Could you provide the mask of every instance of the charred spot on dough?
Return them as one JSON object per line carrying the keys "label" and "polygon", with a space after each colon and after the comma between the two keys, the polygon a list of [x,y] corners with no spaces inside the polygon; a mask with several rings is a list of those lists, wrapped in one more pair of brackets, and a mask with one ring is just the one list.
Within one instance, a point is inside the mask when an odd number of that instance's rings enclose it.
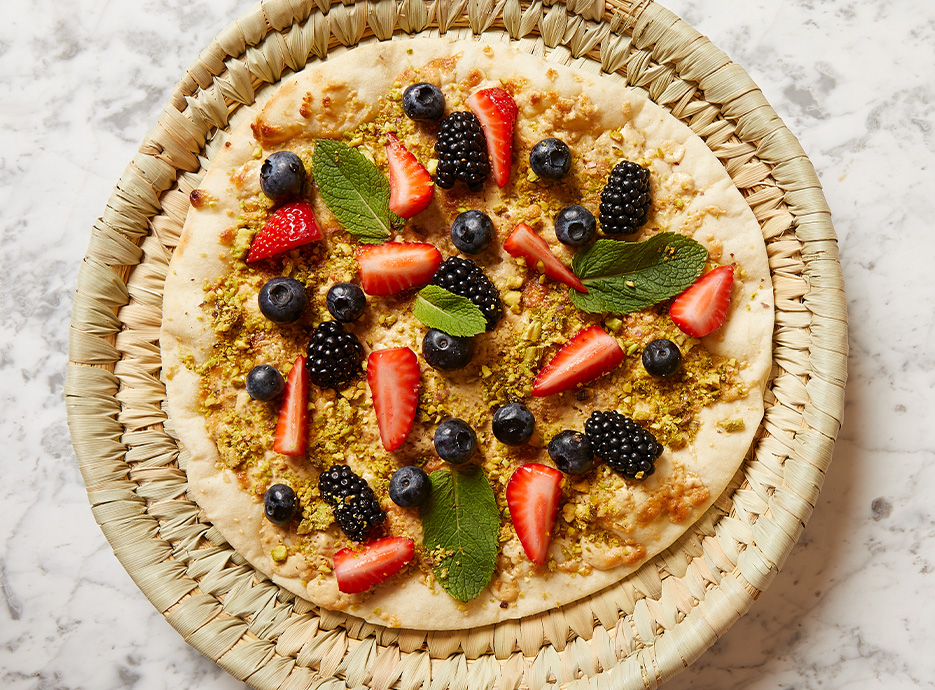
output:
{"label": "charred spot on dough", "polygon": [[195,188],[190,194],[189,198],[192,206],[199,209],[203,207],[208,200],[208,194],[202,190]]}
{"label": "charred spot on dough", "polygon": [[264,148],[268,148],[272,145],[284,141],[287,136],[282,127],[271,125],[264,121],[261,116],[253,123],[251,123],[251,127],[255,140]]}
{"label": "charred spot on dough", "polygon": [[306,92],[302,99],[302,103],[300,107],[299,112],[302,117],[307,119],[312,117],[312,112],[311,108],[313,101],[313,97],[311,92]]}

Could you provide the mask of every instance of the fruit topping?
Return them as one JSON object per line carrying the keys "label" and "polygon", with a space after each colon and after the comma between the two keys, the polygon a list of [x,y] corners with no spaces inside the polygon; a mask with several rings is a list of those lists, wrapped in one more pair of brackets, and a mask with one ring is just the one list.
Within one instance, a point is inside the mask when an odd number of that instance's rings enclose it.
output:
{"label": "fruit topping", "polygon": [[388,242],[383,244],[371,244],[360,246],[357,250],[356,255],[360,270],[362,288],[368,295],[383,296],[396,294],[412,287],[420,286],[429,282],[443,259],[436,247],[427,243],[409,242],[411,243]]}
{"label": "fruit topping", "polygon": [[275,431],[273,448],[275,452],[290,456],[300,456],[305,453],[307,441],[309,416],[308,411],[308,380],[305,369],[305,358],[298,356],[286,380]]}
{"label": "fruit topping", "polygon": [[366,297],[362,289],[356,284],[343,282],[333,285],[329,290],[326,297],[326,307],[334,319],[341,322],[353,322],[362,316],[366,308]]}
{"label": "fruit topping", "polygon": [[618,473],[627,478],[641,480],[653,474],[655,470],[655,461],[663,451],[663,447],[658,443],[652,433],[644,429],[631,419],[617,411],[593,411],[585,424],[585,431],[595,456],[600,458]]}
{"label": "fruit topping", "polygon": [[300,158],[295,154],[289,151],[279,151],[269,155],[262,165],[260,172],[260,183],[263,193],[273,201],[278,202],[301,195],[307,176],[306,170]]}
{"label": "fruit topping", "polygon": [[561,209],[554,219],[554,225],[556,237],[561,243],[573,247],[581,247],[592,241],[597,232],[596,222],[592,213],[580,205],[571,205]]}
{"label": "fruit topping", "polygon": [[501,442],[507,445],[521,445],[530,439],[535,429],[535,418],[527,406],[519,402],[514,402],[500,407],[495,411],[492,420],[492,430],[496,438]]}
{"label": "fruit topping", "polygon": [[453,222],[450,232],[452,242],[458,250],[466,254],[478,254],[484,251],[492,242],[495,230],[493,223],[487,214],[478,210],[468,210],[458,215]]}
{"label": "fruit topping", "polygon": [[307,305],[307,296],[304,284],[290,277],[274,277],[265,283],[260,290],[258,296],[258,305],[262,314],[271,321],[278,323],[292,323],[301,317]]}
{"label": "fruit topping", "polygon": [[458,418],[451,418],[442,422],[437,428],[434,435],[434,444],[437,454],[444,460],[455,465],[463,464],[472,458],[477,451],[477,437],[474,429],[464,421]]}
{"label": "fruit topping", "polygon": [[539,236],[526,223],[520,222],[504,243],[504,250],[512,256],[524,258],[530,268],[534,268],[548,277],[564,284],[580,292],[586,293],[588,290],[568,267],[563,264],[552,252],[545,240]]}
{"label": "fruit topping", "polygon": [[501,88],[488,88],[476,92],[468,98],[467,104],[480,121],[484,132],[494,178],[500,188],[504,187],[509,182],[512,163],[514,128],[518,113],[517,105],[511,96]]}
{"label": "fruit topping", "polygon": [[420,382],[420,370],[415,353],[407,347],[373,351],[368,358],[367,371],[367,381],[371,391],[375,413],[382,442],[385,449],[391,451],[400,447],[409,433],[416,415]]}
{"label": "fruit topping", "polygon": [[624,159],[614,167],[602,192],[599,210],[599,218],[603,232],[610,235],[635,233],[646,220],[651,203],[650,188],[650,171],[633,162]]}
{"label": "fruit topping", "polygon": [[285,387],[285,382],[279,371],[270,364],[262,364],[252,368],[245,378],[245,385],[247,393],[253,400],[268,401],[282,393]]}
{"label": "fruit topping", "polygon": [[564,430],[552,438],[548,445],[547,449],[550,457],[559,469],[564,473],[574,475],[584,473],[593,466],[594,455],[587,436],[580,432],[572,430]]}
{"label": "fruit topping", "polygon": [[335,465],[319,476],[318,485],[320,496],[332,509],[336,521],[344,533],[352,540],[358,542],[364,541],[374,527],[385,521],[386,517],[373,491],[364,479],[354,473],[348,465]]}
{"label": "fruit topping", "polygon": [[349,594],[361,593],[385,581],[398,572],[413,559],[415,545],[411,539],[403,537],[386,537],[367,544],[360,548],[344,548],[334,554],[334,571],[339,591]]}
{"label": "fruit topping", "polygon": [[679,369],[682,359],[678,346],[673,342],[667,339],[656,339],[647,344],[642,354],[642,362],[645,370],[653,377],[664,378],[672,375]]}
{"label": "fruit topping", "polygon": [[401,507],[408,508],[420,506],[428,499],[431,491],[431,483],[427,474],[421,467],[410,465],[399,469],[392,475],[389,486],[389,495],[392,501]]}
{"label": "fruit topping", "polygon": [[571,390],[579,385],[588,383],[600,377],[617,367],[625,359],[625,353],[614,338],[595,325],[584,329],[566,342],[540,372],[533,383],[532,396],[543,397]]}
{"label": "fruit topping", "polygon": [[469,259],[458,257],[448,257],[438,268],[432,277],[431,282],[453,293],[467,298],[481,310],[487,322],[487,331],[492,330],[500,319],[503,313],[499,291],[482,270],[475,262]]}
{"label": "fruit topping", "polygon": [[570,150],[566,143],[557,138],[552,137],[541,140],[534,146],[530,153],[530,166],[534,173],[541,178],[551,180],[557,180],[566,176],[570,169],[572,160]]}
{"label": "fruit topping", "polygon": [[443,117],[445,106],[445,98],[439,87],[431,83],[420,82],[409,86],[404,90],[402,100],[403,111],[410,119],[418,121],[437,121]]}
{"label": "fruit topping", "polygon": [[299,503],[295,492],[290,486],[283,484],[276,484],[269,487],[264,494],[264,515],[272,523],[278,526],[282,526],[291,522],[298,511]]}
{"label": "fruit topping", "polygon": [[527,555],[536,565],[543,565],[547,559],[549,546],[561,496],[562,473],[556,469],[539,463],[529,463],[519,467],[513,474],[506,488],[506,498],[513,525]]}
{"label": "fruit topping", "polygon": [[434,183],[431,176],[426,169],[418,160],[391,132],[387,137],[386,150],[389,168],[389,178],[390,192],[389,207],[392,212],[405,219],[411,218],[425,209],[431,201],[434,191]]}
{"label": "fruit topping", "polygon": [[436,184],[443,189],[451,189],[457,181],[461,181],[473,191],[479,191],[490,172],[486,141],[481,124],[473,113],[462,111],[451,114],[441,120],[435,146],[436,156],[439,162],[436,171]]}
{"label": "fruit topping", "polygon": [[673,301],[668,312],[673,322],[685,333],[691,336],[700,338],[710,334],[722,325],[727,315],[733,281],[733,265],[727,265],[714,269],[701,277]]}
{"label": "fruit topping", "polygon": [[252,241],[246,261],[250,263],[286,252],[306,244],[322,239],[322,234],[309,203],[305,201],[295,201],[280,207],[271,215]]}
{"label": "fruit topping", "polygon": [[306,350],[309,378],[314,384],[322,388],[342,389],[360,373],[363,356],[363,349],[356,335],[345,332],[344,327],[340,322],[328,321],[320,324],[313,332]]}
{"label": "fruit topping", "polygon": [[473,340],[469,338],[452,336],[438,329],[430,329],[423,338],[422,347],[422,355],[426,362],[434,369],[441,371],[453,371],[465,367],[471,360],[474,350]]}

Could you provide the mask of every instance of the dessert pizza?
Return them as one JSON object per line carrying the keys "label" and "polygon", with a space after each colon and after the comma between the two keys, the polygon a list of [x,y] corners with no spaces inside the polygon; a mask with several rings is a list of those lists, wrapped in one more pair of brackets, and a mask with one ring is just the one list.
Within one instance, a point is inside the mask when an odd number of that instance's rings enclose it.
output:
{"label": "dessert pizza", "polygon": [[370,44],[310,66],[288,80],[223,144],[191,198],[192,205],[164,287],[162,352],[171,420],[184,448],[190,494],[218,530],[257,570],[312,603],[388,626],[434,629],[468,628],[546,611],[597,592],[623,578],[673,543],[712,505],[741,465],[763,415],[763,392],[771,364],[773,296],[765,246],[758,224],[719,161],[692,131],[621,81],[599,78],[497,45],[434,39]]}

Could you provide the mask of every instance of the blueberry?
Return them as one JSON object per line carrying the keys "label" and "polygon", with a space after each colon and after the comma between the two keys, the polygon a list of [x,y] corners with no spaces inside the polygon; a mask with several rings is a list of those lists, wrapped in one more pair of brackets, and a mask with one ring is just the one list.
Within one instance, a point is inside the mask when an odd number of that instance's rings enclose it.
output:
{"label": "blueberry", "polygon": [[466,338],[451,336],[437,329],[430,329],[423,338],[422,347],[422,353],[425,360],[432,368],[443,371],[451,371],[463,368],[469,363],[473,355],[474,347],[472,338]]}
{"label": "blueberry", "polygon": [[565,245],[573,247],[580,247],[586,245],[596,236],[597,230],[596,221],[592,213],[580,205],[571,205],[561,209],[555,218],[555,233],[558,240]]}
{"label": "blueberry", "polygon": [[253,368],[246,376],[246,391],[253,400],[267,401],[277,396],[284,390],[285,382],[280,372],[274,367],[268,364],[261,364]]}
{"label": "blueberry", "polygon": [[264,495],[264,510],[266,518],[275,525],[281,526],[290,522],[295,516],[299,508],[297,497],[293,489],[285,484],[276,484],[269,487]]}
{"label": "blueberry", "polygon": [[548,445],[548,452],[550,457],[555,463],[558,469],[567,474],[582,474],[592,467],[594,458],[588,437],[583,433],[572,430],[565,430],[554,436]]}
{"label": "blueberry", "polygon": [[458,465],[467,462],[475,453],[477,449],[477,439],[475,431],[463,420],[456,418],[450,418],[439,424],[434,435],[434,443],[436,451],[442,459],[452,464]]}
{"label": "blueberry", "polygon": [[277,323],[290,323],[300,319],[307,305],[307,297],[304,284],[294,279],[287,277],[274,277],[264,284],[259,293],[258,300],[260,310],[266,318]]}
{"label": "blueberry", "polygon": [[524,404],[517,402],[499,407],[494,413],[492,421],[492,429],[496,438],[503,443],[509,445],[519,445],[529,440],[533,433],[535,426],[535,419],[532,413]]}
{"label": "blueberry", "polygon": [[260,182],[263,193],[274,201],[281,201],[301,194],[307,177],[306,170],[302,162],[297,155],[289,151],[279,151],[271,154],[263,163],[260,173]]}
{"label": "blueberry", "polygon": [[677,345],[668,339],[657,339],[650,342],[645,348],[642,355],[642,362],[645,369],[651,376],[662,378],[670,376],[678,370],[681,364],[682,357]]}
{"label": "blueberry", "polygon": [[327,293],[326,304],[328,311],[339,322],[351,322],[357,320],[363,313],[366,307],[366,298],[364,292],[358,285],[351,283],[338,283],[331,287]]}
{"label": "blueberry", "polygon": [[541,178],[556,180],[563,178],[569,172],[571,165],[571,153],[569,147],[562,140],[555,138],[546,138],[537,143],[530,152],[530,165],[534,173]]}
{"label": "blueberry", "polygon": [[451,239],[456,248],[466,254],[478,254],[484,251],[490,244],[494,236],[494,225],[486,213],[476,210],[469,210],[458,215],[453,222],[450,232]]}
{"label": "blueberry", "polygon": [[408,508],[422,505],[429,497],[431,490],[431,484],[428,476],[424,470],[417,466],[404,466],[396,471],[392,476],[389,487],[389,494],[392,501],[401,507]]}
{"label": "blueberry", "polygon": [[439,87],[429,83],[420,82],[407,87],[403,93],[402,106],[405,113],[411,119],[421,121],[437,121],[443,117],[445,108],[445,98]]}

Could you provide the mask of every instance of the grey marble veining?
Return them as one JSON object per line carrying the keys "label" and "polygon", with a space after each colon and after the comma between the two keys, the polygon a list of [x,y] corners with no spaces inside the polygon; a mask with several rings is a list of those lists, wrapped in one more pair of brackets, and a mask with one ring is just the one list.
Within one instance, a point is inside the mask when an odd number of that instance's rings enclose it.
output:
{"label": "grey marble veining", "polygon": [[[669,0],[666,5],[704,33],[748,71],[814,162],[834,214],[848,296],[851,351],[845,421],[819,504],[784,570],[751,610],[699,661],[666,687],[675,690],[926,688],[935,686],[935,659],[929,652],[935,636],[935,525],[932,496],[935,491],[935,314],[933,208],[935,136],[935,4],[924,0]],[[29,3],[4,3],[0,35],[0,407],[0,436],[5,446],[0,498],[0,687],[14,689],[239,688],[243,686],[190,648],[151,606],[114,557],[92,516],[67,433],[62,401],[71,299],[92,223],[102,213],[111,189],[158,115],[183,69],[224,26],[249,7],[249,0],[110,2],[37,0]]]}

